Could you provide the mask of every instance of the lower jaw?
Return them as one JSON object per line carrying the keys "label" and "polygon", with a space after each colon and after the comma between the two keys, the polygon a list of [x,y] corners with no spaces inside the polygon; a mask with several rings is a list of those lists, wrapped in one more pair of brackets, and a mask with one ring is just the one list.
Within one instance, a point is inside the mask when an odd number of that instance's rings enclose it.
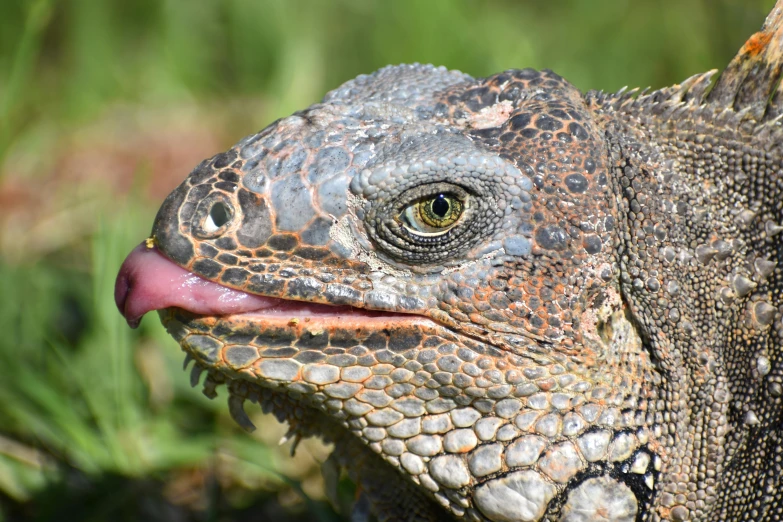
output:
{"label": "lower jaw", "polygon": [[[264,413],[274,415],[279,422],[288,424],[287,440],[293,440],[292,455],[302,437],[317,437],[335,446],[329,460],[345,470],[371,504],[388,502],[389,491],[399,491],[403,503],[417,505],[418,512],[431,512],[428,520],[451,520],[450,516],[418,487],[351,433],[348,425],[324,411],[325,406],[300,393],[271,382],[258,383],[249,381],[246,375],[205,361],[202,354],[195,353],[181,342],[180,347],[186,352],[184,368],[193,362],[189,380],[192,386],[202,385],[204,395],[211,399],[218,396],[218,387],[224,385],[228,395],[228,407],[231,417],[248,432],[256,429],[244,409],[246,401],[259,405]],[[159,312],[164,326],[179,343],[183,329],[196,333],[210,331],[225,325],[219,318],[198,316],[179,309],[167,309]],[[252,319],[252,313],[232,317],[233,327],[239,327],[237,335],[251,335],[246,322]],[[388,517],[381,520],[395,520],[404,514],[396,515],[386,507]],[[406,321],[423,321],[435,325],[425,319],[407,316]],[[359,326],[343,324],[343,327]]]}
{"label": "lower jaw", "polygon": [[[307,316],[302,318],[270,317],[247,313],[221,317],[201,316],[179,308],[169,308],[158,311],[163,325],[186,353],[185,366],[195,360],[190,377],[191,385],[196,387],[205,371],[204,394],[211,399],[216,396],[215,387],[226,383],[230,394],[229,407],[232,417],[242,426],[252,432],[253,426],[241,407],[244,400],[259,403],[264,411],[274,413],[281,422],[286,421],[303,436],[318,435],[334,443],[338,437],[330,435],[334,427],[339,427],[339,434],[349,434],[344,411],[329,411],[324,393],[311,394],[316,388],[294,372],[288,380],[267,378],[259,368],[268,363],[289,361],[300,366],[315,363],[347,365],[336,359],[343,357],[352,359],[352,366],[357,366],[363,357],[369,357],[373,364],[391,363],[398,366],[413,356],[429,335],[445,340],[457,340],[449,330],[424,317],[400,314],[372,317],[347,316],[341,320],[330,317]],[[285,407],[272,408],[284,397]],[[243,359],[234,355],[238,350],[244,354],[251,354]]]}
{"label": "lower jaw", "polygon": [[[357,487],[356,501],[353,510],[364,510],[361,505],[364,500],[368,501],[371,507],[378,505],[383,506],[373,511],[380,522],[387,522],[411,519],[410,508],[415,506],[416,515],[423,516],[422,520],[438,520],[449,521],[454,519],[422,490],[351,433],[348,428],[326,414],[317,407],[296,399],[282,388],[274,389],[265,387],[239,379],[233,379],[214,369],[207,369],[195,361],[191,375],[191,384],[196,386],[202,373],[207,372],[203,384],[203,393],[210,399],[217,397],[217,386],[225,385],[228,396],[229,411],[233,419],[248,432],[255,429],[244,411],[245,400],[258,404],[264,413],[274,415],[279,422],[288,424],[289,429],[283,440],[292,440],[291,455],[295,453],[299,440],[308,437],[317,437],[335,448],[327,461],[346,473]],[[399,505],[388,505],[390,497],[399,499]],[[185,366],[193,359],[187,351]],[[194,381],[193,374],[198,376]]]}
{"label": "lower jaw", "polygon": [[459,341],[459,336],[447,328],[425,317],[407,314],[395,314],[301,315],[259,315],[251,312],[226,316],[203,316],[178,308],[168,308],[159,311],[160,317],[169,334],[206,367],[218,370],[230,377],[248,380],[265,387],[277,387],[280,383],[257,372],[255,367],[262,361],[289,359],[299,364],[322,363],[344,365],[333,361],[337,356],[353,357],[354,361],[366,355],[378,360],[370,364],[395,362],[389,359],[415,358],[415,354],[430,336],[453,342]]}

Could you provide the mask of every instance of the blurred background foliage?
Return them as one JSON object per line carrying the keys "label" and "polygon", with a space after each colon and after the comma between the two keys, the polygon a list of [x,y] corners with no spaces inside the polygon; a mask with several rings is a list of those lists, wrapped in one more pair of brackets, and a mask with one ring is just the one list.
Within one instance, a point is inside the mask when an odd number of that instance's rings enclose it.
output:
{"label": "blurred background foliage", "polygon": [[0,0],[0,520],[93,521],[344,520],[352,489],[327,466],[325,482],[320,471],[329,451],[316,441],[305,441],[292,460],[289,447],[276,445],[285,428],[253,411],[259,431],[249,436],[233,424],[222,400],[210,401],[187,385],[178,348],[151,316],[135,331],[129,330],[113,306],[113,278],[125,254],[148,233],[157,205],[194,165],[277,118],[307,106],[344,81],[392,62],[432,62],[481,76],[515,67],[551,68],[582,89],[616,90],[626,85],[659,88],[705,70],[724,66],[748,36],[758,29],[774,0],[570,0],[566,1],[392,0]]}

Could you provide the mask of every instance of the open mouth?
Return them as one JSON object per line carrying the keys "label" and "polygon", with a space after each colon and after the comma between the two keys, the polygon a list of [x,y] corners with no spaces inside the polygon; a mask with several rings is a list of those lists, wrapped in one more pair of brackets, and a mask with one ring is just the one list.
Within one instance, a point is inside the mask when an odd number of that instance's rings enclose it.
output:
{"label": "open mouth", "polygon": [[[356,430],[357,418],[352,423],[342,411],[331,411],[324,401],[300,392],[290,393],[297,383],[306,386],[297,375],[291,383],[260,380],[246,370],[226,371],[225,364],[192,354],[187,341],[183,343],[175,330],[186,323],[197,333],[199,324],[228,323],[231,329],[249,331],[274,341],[274,332],[284,331],[296,338],[308,329],[342,331],[359,336],[382,330],[393,332],[402,323],[425,330],[439,327],[434,321],[419,315],[369,310],[348,306],[338,306],[260,296],[229,288],[204,279],[175,264],[156,249],[141,244],[132,251],[121,267],[115,286],[115,302],[130,326],[137,327],[143,315],[149,311],[161,310],[161,319],[186,352],[185,366],[192,362],[191,385],[196,386],[203,382],[203,394],[214,399],[217,386],[227,386],[229,412],[234,420],[249,432],[256,428],[244,410],[245,401],[258,404],[263,412],[271,414],[290,427],[284,440],[293,440],[292,453],[301,437],[316,436],[335,445],[331,459],[360,487],[361,495],[385,498],[390,485],[420,511],[427,511],[431,520],[448,518],[443,510],[429,499],[423,490],[402,475],[360,439],[361,429]],[[324,348],[323,357],[329,357],[331,352],[346,352],[342,349]],[[259,343],[258,349],[274,351],[280,348]],[[318,348],[302,348],[302,355],[311,356]],[[372,357],[367,347],[357,346],[367,357]],[[275,358],[266,362],[276,363]]]}
{"label": "open mouth", "polygon": [[[346,346],[363,344],[378,350],[377,341],[373,341],[374,332],[382,332],[389,339],[380,341],[383,348],[399,349],[402,343],[411,341],[410,337],[395,335],[408,329],[425,331],[440,330],[439,324],[422,315],[370,310],[346,305],[332,305],[261,296],[230,288],[205,279],[181,267],[167,258],[156,248],[149,248],[144,242],[131,252],[121,266],[115,285],[115,303],[132,328],[138,327],[142,318],[148,312],[158,310],[163,324],[187,354],[185,365],[196,359],[191,376],[191,384],[196,387],[203,372],[208,372],[203,391],[212,399],[216,385],[227,383],[233,396],[243,395],[232,382],[239,377],[243,381],[242,390],[259,385],[272,391],[282,384],[277,374],[270,382],[246,369],[254,361],[261,367],[279,362],[262,359],[284,357],[297,358],[295,354],[308,359],[326,359],[336,351],[343,353]],[[215,329],[219,324],[224,334],[255,338],[253,347],[241,346],[220,357],[212,348],[219,340],[209,341],[207,347],[193,342],[193,337],[204,340],[203,331]],[[242,425],[248,427],[245,415],[234,408],[231,415]],[[300,380],[300,375],[287,375],[288,379]],[[245,359],[245,355],[252,352],[252,359]],[[365,347],[357,346],[358,350],[367,351]],[[248,397],[256,403],[257,396]]]}
{"label": "open mouth", "polygon": [[132,328],[137,328],[143,315],[151,311],[174,307],[186,310],[194,314],[206,316],[226,316],[241,315],[271,324],[302,318],[326,324],[333,322],[340,323],[356,319],[365,324],[369,321],[408,320],[428,320],[423,317],[407,314],[370,310],[347,306],[338,306],[261,296],[226,287],[203,278],[177,265],[164,256],[157,248],[149,248],[142,243],[131,252],[122,265],[115,284],[115,303]]}

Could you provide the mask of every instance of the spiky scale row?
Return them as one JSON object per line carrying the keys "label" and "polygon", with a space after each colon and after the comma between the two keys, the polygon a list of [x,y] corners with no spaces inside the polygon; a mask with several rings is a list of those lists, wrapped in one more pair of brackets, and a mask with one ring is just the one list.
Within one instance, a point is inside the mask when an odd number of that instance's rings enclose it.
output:
{"label": "spiky scale row", "polygon": [[[747,110],[756,121],[769,121],[778,118],[783,112],[783,105],[776,89],[779,83],[783,58],[783,11],[777,4],[765,21],[761,31],[751,36],[728,66],[707,98],[709,102],[717,106],[731,107],[737,110]],[[771,98],[774,91],[777,96]]]}

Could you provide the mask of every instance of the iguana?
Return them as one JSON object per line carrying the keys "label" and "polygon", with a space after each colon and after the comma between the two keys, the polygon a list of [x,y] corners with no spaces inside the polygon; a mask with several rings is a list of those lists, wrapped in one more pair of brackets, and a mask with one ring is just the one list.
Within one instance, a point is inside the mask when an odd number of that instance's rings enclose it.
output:
{"label": "iguana", "polygon": [[320,436],[335,445],[334,459],[352,475],[362,492],[355,520],[368,508],[380,520],[562,521],[613,520],[773,521],[783,519],[783,271],[783,153],[781,149],[783,93],[777,89],[783,58],[783,0],[779,1],[760,32],[751,37],[713,85],[714,70],[657,91],[581,92],[551,70],[508,70],[483,79],[425,64],[392,66],[355,78],[327,94],[322,102],[280,120],[197,166],[159,209],[150,238],[131,253],[120,270],[115,293],[118,306],[133,327],[147,311],[158,310],[165,327],[194,362],[192,383],[205,371],[205,394],[225,383],[231,415],[246,429],[254,428],[242,407],[248,399],[289,424],[292,437]]}

